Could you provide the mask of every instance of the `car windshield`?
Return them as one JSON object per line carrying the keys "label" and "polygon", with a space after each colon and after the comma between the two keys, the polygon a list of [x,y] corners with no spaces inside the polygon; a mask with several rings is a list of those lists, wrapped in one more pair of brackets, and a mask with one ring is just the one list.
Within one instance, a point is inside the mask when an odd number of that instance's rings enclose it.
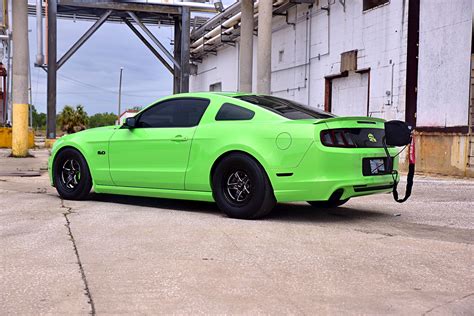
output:
{"label": "car windshield", "polygon": [[310,108],[296,102],[272,96],[248,95],[242,95],[240,96],[236,96],[235,98],[245,101],[264,108],[280,115],[289,119],[295,120],[306,119],[322,119],[335,117],[335,115],[318,109]]}

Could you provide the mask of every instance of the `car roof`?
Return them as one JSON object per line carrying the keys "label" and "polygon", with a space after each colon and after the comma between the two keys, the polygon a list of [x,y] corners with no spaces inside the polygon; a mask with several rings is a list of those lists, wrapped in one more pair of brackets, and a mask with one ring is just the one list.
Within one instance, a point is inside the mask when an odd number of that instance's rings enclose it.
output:
{"label": "car roof", "polygon": [[234,97],[248,95],[257,95],[259,94],[251,93],[240,92],[230,91],[215,92],[213,91],[203,91],[199,92],[193,92],[183,93],[171,95],[168,97],[172,98],[174,96],[189,96],[189,97],[202,95],[203,96],[215,95],[229,97]]}

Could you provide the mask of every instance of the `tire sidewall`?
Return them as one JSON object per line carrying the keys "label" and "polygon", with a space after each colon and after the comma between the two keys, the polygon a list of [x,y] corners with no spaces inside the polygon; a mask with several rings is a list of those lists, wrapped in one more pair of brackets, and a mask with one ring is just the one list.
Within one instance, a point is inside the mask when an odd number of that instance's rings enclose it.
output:
{"label": "tire sidewall", "polygon": [[[264,204],[266,196],[266,190],[268,190],[268,186],[265,173],[261,166],[253,159],[243,154],[234,154],[223,159],[218,165],[212,177],[213,189],[213,195],[218,207],[231,217],[245,219],[254,218],[259,212]],[[239,170],[243,171],[249,176],[251,183],[251,196],[247,202],[240,204],[234,203],[226,196],[225,187],[228,176],[232,173]]]}
{"label": "tire sidewall", "polygon": [[[88,166],[86,161],[82,154],[78,151],[74,149],[70,148],[65,148],[59,152],[56,156],[54,160],[53,167],[53,182],[59,195],[63,198],[66,199],[76,200],[85,198],[90,191],[92,184],[91,178]],[[61,180],[61,170],[64,162],[69,159],[75,159],[79,163],[81,171],[81,177],[78,184],[76,188],[72,189],[72,190],[65,187]]]}

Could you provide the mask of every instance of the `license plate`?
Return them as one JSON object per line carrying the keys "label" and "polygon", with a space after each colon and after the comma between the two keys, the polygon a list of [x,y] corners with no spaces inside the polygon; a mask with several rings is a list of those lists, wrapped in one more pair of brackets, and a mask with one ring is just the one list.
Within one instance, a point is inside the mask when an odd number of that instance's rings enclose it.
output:
{"label": "license plate", "polygon": [[384,159],[370,159],[370,169],[371,174],[375,174],[384,173],[385,171]]}

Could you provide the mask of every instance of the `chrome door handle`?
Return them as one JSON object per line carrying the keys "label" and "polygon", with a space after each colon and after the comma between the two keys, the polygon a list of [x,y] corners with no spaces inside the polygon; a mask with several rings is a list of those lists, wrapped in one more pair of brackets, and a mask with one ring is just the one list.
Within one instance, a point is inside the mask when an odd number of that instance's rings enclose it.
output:
{"label": "chrome door handle", "polygon": [[172,140],[172,141],[179,142],[183,142],[188,140],[188,138],[184,136],[180,135],[176,135]]}

